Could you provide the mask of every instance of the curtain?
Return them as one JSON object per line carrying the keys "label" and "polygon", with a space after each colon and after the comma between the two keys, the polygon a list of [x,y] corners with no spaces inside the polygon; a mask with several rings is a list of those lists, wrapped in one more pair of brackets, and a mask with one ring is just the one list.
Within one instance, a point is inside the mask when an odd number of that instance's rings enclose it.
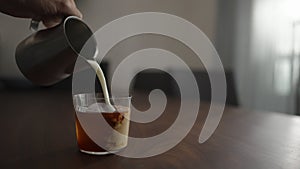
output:
{"label": "curtain", "polygon": [[297,113],[297,96],[299,75],[300,29],[300,0],[253,0],[252,2],[240,0],[239,4],[237,24],[237,28],[235,60],[235,70],[237,73],[238,89],[242,105],[248,108],[261,110],[274,111],[295,114]]}

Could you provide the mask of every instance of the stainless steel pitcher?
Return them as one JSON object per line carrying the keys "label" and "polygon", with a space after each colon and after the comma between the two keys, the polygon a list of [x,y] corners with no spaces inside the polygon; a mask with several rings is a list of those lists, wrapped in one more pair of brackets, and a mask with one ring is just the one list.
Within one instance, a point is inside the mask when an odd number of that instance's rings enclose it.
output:
{"label": "stainless steel pitcher", "polygon": [[[66,17],[63,22],[57,26],[52,28],[38,31],[28,37],[17,46],[15,54],[17,65],[24,76],[36,84],[44,86],[48,86],[56,83],[66,78],[72,74],[75,63],[78,56],[88,59],[93,59],[97,52],[97,46],[96,41],[93,37],[93,33],[91,30],[81,19],[74,16]],[[31,28],[35,28],[36,24],[31,26]],[[84,47],[83,51],[80,50]]]}

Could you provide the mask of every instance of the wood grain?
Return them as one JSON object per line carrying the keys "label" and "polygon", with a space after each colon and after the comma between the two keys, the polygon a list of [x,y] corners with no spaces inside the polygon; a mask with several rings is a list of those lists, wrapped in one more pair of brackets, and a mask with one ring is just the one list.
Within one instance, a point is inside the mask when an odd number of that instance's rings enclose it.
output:
{"label": "wood grain", "polygon": [[[208,111],[209,105],[205,103],[201,103],[197,122],[184,140],[175,147],[167,152],[158,156],[142,159],[132,159],[121,157],[115,155],[101,156],[93,156],[84,154],[79,152],[76,144],[74,114],[71,95],[70,92],[56,92],[48,90],[26,91],[0,91],[1,110],[0,127],[2,131],[0,142],[0,168],[28,168],[32,169],[39,168],[70,168],[75,169],[79,168],[90,169],[102,168],[109,169],[138,169],[142,168],[149,169],[164,169],[175,168],[193,169],[197,168],[208,169],[300,169],[300,118],[295,116],[269,112],[255,112],[233,107],[227,107],[220,124],[213,136],[204,144],[198,144],[198,138]],[[178,108],[178,101],[170,99],[166,110],[162,116],[154,122],[144,125],[132,123],[130,134],[141,137],[154,135],[163,131],[170,126],[176,117],[176,112]],[[144,102],[140,103],[136,102],[135,104],[140,104],[141,107],[145,106]]]}

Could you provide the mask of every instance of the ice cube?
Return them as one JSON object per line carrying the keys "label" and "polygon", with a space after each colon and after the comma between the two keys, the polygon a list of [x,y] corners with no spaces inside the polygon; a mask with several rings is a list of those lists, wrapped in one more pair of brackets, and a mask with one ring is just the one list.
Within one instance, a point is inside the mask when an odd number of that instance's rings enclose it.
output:
{"label": "ice cube", "polygon": [[128,112],[129,111],[128,107],[117,105],[119,106],[114,106],[116,107],[118,112]]}
{"label": "ice cube", "polygon": [[76,106],[76,111],[83,112],[85,112],[89,109],[86,107],[78,106],[77,108]]}

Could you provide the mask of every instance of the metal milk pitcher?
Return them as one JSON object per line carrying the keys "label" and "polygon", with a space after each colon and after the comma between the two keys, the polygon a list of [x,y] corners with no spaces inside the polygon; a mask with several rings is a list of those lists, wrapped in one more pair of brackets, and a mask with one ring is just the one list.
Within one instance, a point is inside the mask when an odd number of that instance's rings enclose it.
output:
{"label": "metal milk pitcher", "polygon": [[[48,86],[56,83],[66,78],[72,74],[74,66],[78,56],[88,59],[93,59],[97,52],[97,46],[96,41],[93,37],[93,33],[89,27],[79,18],[74,16],[69,16],[63,20],[63,22],[55,27],[35,32],[24,40],[17,46],[15,54],[17,65],[24,76],[36,84],[44,86]],[[34,28],[33,24],[30,28]],[[84,51],[80,50],[84,47]]]}

